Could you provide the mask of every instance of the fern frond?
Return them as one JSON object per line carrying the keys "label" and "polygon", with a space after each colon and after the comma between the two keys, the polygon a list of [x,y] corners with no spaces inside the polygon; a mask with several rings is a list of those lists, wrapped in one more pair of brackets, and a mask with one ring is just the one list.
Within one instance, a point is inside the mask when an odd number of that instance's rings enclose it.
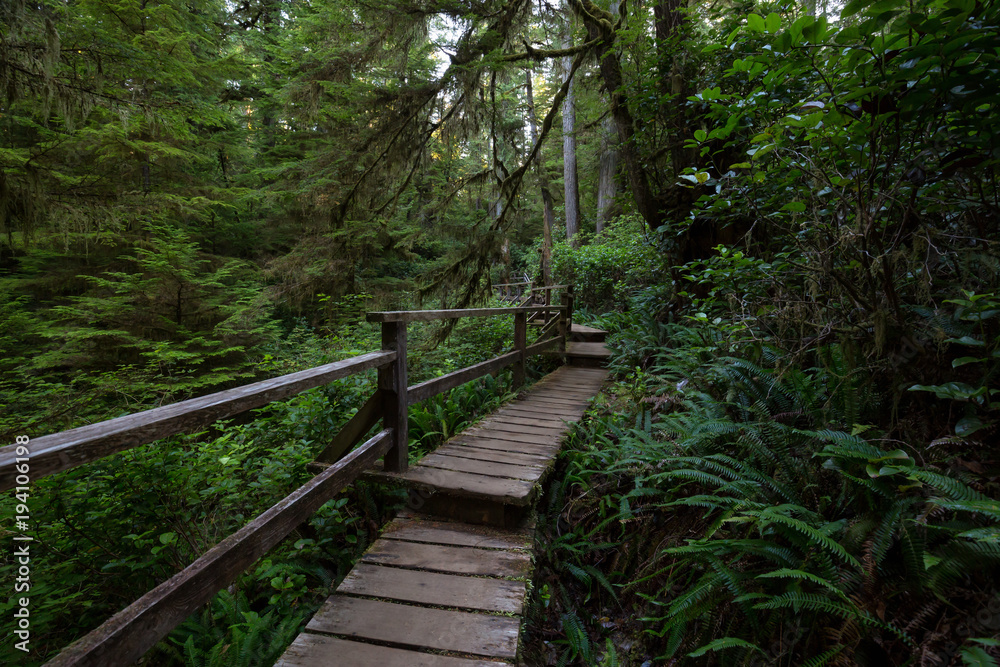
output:
{"label": "fern frond", "polygon": [[698,658],[710,651],[718,651],[733,648],[739,648],[756,651],[762,655],[766,655],[764,649],[748,641],[734,637],[724,637],[715,640],[687,654],[687,657]]}
{"label": "fern frond", "polygon": [[848,553],[841,545],[816,528],[802,521],[786,515],[776,510],[778,508],[769,508],[762,511],[745,511],[744,514],[757,517],[762,521],[761,529],[771,523],[776,523],[792,529],[809,539],[813,545],[819,547],[836,556],[844,562],[858,569],[861,567],[859,561]]}

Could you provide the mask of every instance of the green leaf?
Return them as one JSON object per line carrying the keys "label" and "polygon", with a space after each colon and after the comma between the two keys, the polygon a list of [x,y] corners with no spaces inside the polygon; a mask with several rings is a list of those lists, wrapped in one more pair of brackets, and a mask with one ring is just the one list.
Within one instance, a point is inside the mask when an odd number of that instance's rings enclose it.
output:
{"label": "green leaf", "polygon": [[792,201],[782,206],[781,211],[788,211],[798,213],[806,211],[806,205],[802,202],[796,201]]}
{"label": "green leaf", "polygon": [[751,13],[747,18],[749,29],[755,32],[763,33],[766,28],[764,19],[758,14]]}
{"label": "green leaf", "polygon": [[960,649],[964,665],[972,667],[997,667],[998,662],[983,649],[979,647],[974,646]]}
{"label": "green leaf", "polygon": [[714,651],[737,647],[742,648],[755,650],[763,655],[766,655],[763,649],[753,643],[734,637],[724,637],[715,640],[703,646],[688,654],[688,657],[699,657],[710,651]]}
{"label": "green leaf", "polygon": [[984,342],[969,336],[964,336],[960,338],[950,338],[945,340],[945,342],[977,347],[981,347],[986,346]]}
{"label": "green leaf", "polygon": [[172,532],[168,532],[160,535],[159,540],[161,544],[166,545],[176,542],[176,533]]}
{"label": "green leaf", "polygon": [[707,131],[699,129],[694,132],[695,139],[699,142],[704,142],[707,137]]}
{"label": "green leaf", "polygon": [[776,33],[780,29],[781,23],[781,17],[776,13],[773,12],[768,14],[764,21],[766,31],[769,33]]}
{"label": "green leaf", "polygon": [[955,424],[955,432],[957,436],[966,437],[986,426],[986,424],[976,417],[964,417]]}
{"label": "green leaf", "polygon": [[986,358],[968,357],[962,357],[953,360],[952,365],[953,368],[957,368],[964,365],[971,363],[976,363],[986,361]]}
{"label": "green leaf", "polygon": [[872,4],[874,0],[852,0],[846,4],[840,15],[841,19],[849,17],[857,13],[866,7]]}

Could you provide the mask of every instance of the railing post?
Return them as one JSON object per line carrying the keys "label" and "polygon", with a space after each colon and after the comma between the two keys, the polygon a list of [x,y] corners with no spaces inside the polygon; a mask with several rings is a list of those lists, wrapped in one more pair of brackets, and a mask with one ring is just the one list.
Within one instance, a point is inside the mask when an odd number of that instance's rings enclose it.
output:
{"label": "railing post", "polygon": [[562,296],[562,304],[567,308],[561,313],[560,332],[562,337],[561,348],[562,353],[566,351],[572,332],[573,302],[574,301],[573,292],[573,287],[571,284],[566,286],[565,290]]}
{"label": "railing post", "polygon": [[525,381],[526,344],[527,318],[525,312],[517,312],[514,318],[514,349],[520,353],[518,360],[514,365],[513,372],[513,383],[515,387],[520,387]]}
{"label": "railing post", "polygon": [[408,414],[406,341],[407,337],[406,322],[400,321],[382,322],[382,350],[396,350],[397,356],[395,361],[378,369],[378,388],[383,392],[383,428],[392,430],[392,446],[384,456],[384,469],[388,472],[406,472],[408,465]]}

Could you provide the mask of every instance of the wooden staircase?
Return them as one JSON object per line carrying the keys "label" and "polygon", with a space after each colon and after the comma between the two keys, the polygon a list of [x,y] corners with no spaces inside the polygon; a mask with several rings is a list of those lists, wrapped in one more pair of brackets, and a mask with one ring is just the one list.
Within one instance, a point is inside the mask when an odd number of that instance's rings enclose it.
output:
{"label": "wooden staircase", "polygon": [[610,356],[610,351],[605,344],[606,332],[590,327],[573,323],[571,327],[569,341],[566,347],[567,363],[572,366],[599,368],[605,366]]}

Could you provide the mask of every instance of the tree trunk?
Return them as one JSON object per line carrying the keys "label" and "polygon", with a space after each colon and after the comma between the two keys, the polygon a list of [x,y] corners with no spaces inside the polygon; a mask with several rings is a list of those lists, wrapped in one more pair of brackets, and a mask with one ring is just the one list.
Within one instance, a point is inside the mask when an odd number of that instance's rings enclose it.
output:
{"label": "tree trunk", "polygon": [[629,188],[637,210],[651,230],[655,230],[663,224],[663,212],[651,190],[648,175],[643,165],[634,141],[635,123],[628,108],[627,98],[624,92],[621,64],[614,47],[615,38],[613,16],[588,0],[574,0],[574,4],[583,18],[590,40],[602,38],[602,42],[597,46],[596,54],[601,74],[611,102],[611,113],[618,135],[619,149],[628,179]]}
{"label": "tree trunk", "polygon": [[618,213],[618,207],[615,199],[618,189],[618,185],[616,180],[619,164],[619,154],[617,148],[617,132],[614,119],[609,116],[602,124],[601,150],[599,164],[596,231],[600,233],[608,222]]}
{"label": "tree trunk", "polygon": [[[617,131],[613,117],[609,116],[602,122],[601,145],[598,180],[596,232],[600,233],[611,219],[619,213],[619,208],[616,204],[615,198],[618,191],[617,174],[620,160],[617,148]],[[616,20],[619,16],[619,0],[611,0],[609,12]]]}
{"label": "tree trunk", "polygon": [[[543,207],[543,240],[541,260],[541,267],[543,283],[546,287],[552,284],[551,270],[552,232],[555,222],[553,199],[550,190],[541,150],[538,150],[536,166],[539,180]],[[526,84],[527,108],[531,143],[536,144],[538,136],[538,129],[533,96],[531,70],[526,70]]]}
{"label": "tree trunk", "polygon": [[[577,243],[575,238],[579,230],[579,188],[577,166],[577,157],[575,127],[575,99],[574,82],[570,81],[568,91],[563,102],[562,113],[565,207],[566,233],[568,242],[575,247]],[[563,46],[567,48],[572,48],[572,15],[566,27],[567,33]],[[564,57],[563,61],[564,81],[569,75],[572,64],[572,57]]]}

